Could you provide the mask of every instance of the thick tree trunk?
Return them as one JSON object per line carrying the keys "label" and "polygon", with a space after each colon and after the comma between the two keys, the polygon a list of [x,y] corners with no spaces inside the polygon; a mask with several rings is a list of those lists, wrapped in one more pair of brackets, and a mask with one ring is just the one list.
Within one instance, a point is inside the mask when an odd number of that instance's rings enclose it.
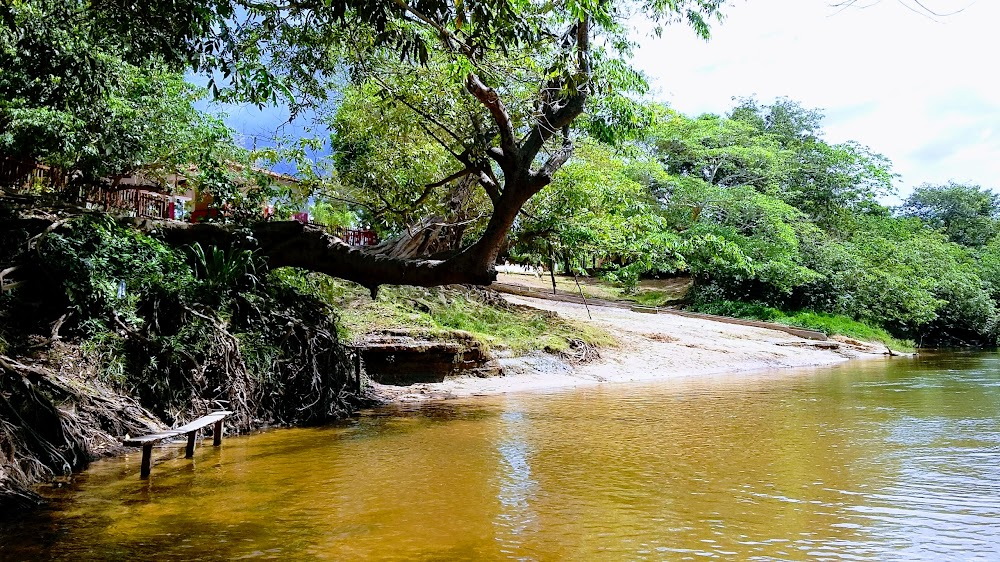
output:
{"label": "thick tree trunk", "polygon": [[[475,245],[446,260],[418,258],[398,258],[362,248],[350,246],[318,226],[301,224],[295,221],[260,222],[249,227],[257,252],[267,259],[270,267],[296,267],[356,282],[374,291],[382,284],[426,286],[453,284],[489,285],[497,277],[493,261],[478,254],[480,248]],[[227,247],[246,239],[246,231],[234,226],[210,223],[193,224],[147,219],[128,218],[123,220],[172,244],[188,244],[196,242]]]}
{"label": "thick tree trunk", "polygon": [[[468,73],[465,87],[488,111],[494,122],[498,146],[487,147],[486,154],[502,171],[502,186],[493,173],[492,164],[476,163],[456,155],[467,168],[430,187],[462,177],[478,177],[493,203],[493,212],[480,240],[444,260],[391,252],[388,246],[380,249],[353,247],[319,227],[295,222],[264,222],[245,227],[209,223],[192,224],[150,219],[120,219],[175,244],[199,243],[223,246],[246,245],[248,230],[256,251],[267,259],[271,267],[292,266],[356,282],[369,288],[374,296],[383,284],[426,286],[453,284],[490,285],[496,278],[495,262],[519,213],[528,200],[551,182],[553,176],[572,154],[568,127],[583,111],[589,91],[589,84],[566,96],[559,80],[547,83],[536,122],[519,141],[513,120],[497,91],[487,85],[474,73]],[[584,16],[575,26],[579,79],[590,77],[589,17]],[[562,145],[550,152],[542,165],[533,171],[532,166],[548,142],[557,134],[562,134]]]}

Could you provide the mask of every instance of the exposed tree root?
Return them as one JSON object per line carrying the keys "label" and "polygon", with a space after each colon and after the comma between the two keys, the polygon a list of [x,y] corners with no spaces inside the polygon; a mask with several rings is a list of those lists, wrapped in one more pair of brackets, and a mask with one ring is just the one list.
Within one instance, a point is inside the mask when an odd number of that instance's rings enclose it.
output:
{"label": "exposed tree root", "polygon": [[596,347],[581,339],[569,339],[569,349],[561,351],[558,354],[569,360],[580,363],[588,362],[600,358],[600,355]]}
{"label": "exposed tree root", "polygon": [[[161,246],[158,254],[147,251],[156,241],[135,241],[130,234],[116,233],[114,224],[101,217],[79,225],[64,218],[84,214],[78,209],[55,209],[51,213],[27,206],[25,214],[2,218],[11,211],[0,206],[0,266],[5,284],[14,273],[23,285],[0,296],[0,513],[13,513],[40,500],[31,486],[81,468],[94,458],[121,449],[121,438],[176,426],[222,407],[235,411],[226,421],[227,430],[245,432],[262,426],[318,423],[346,416],[360,405],[355,361],[337,339],[336,314],[315,297],[278,280],[242,286],[238,279],[221,283],[194,275],[174,277],[174,284],[131,278],[127,264],[173,251]],[[100,288],[122,284],[131,279],[127,296]],[[95,255],[104,255],[101,269],[89,265]],[[162,264],[187,267],[176,259]]]}
{"label": "exposed tree root", "polygon": [[134,399],[115,393],[97,381],[73,378],[39,365],[28,365],[0,355],[0,504],[22,507],[37,503],[38,497],[31,488],[35,483],[82,468],[90,461],[104,454],[121,448],[119,439],[124,435],[146,433],[160,428],[154,416]]}

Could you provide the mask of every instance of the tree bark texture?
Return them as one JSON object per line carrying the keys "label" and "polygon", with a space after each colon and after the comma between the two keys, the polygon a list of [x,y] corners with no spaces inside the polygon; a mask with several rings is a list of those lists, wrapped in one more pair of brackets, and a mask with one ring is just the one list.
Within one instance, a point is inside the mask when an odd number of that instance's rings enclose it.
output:
{"label": "tree bark texture", "polygon": [[122,221],[176,245],[197,243],[227,247],[241,243],[249,234],[259,255],[266,258],[270,267],[296,267],[356,282],[374,291],[382,284],[426,286],[453,284],[490,285],[497,275],[491,261],[475,255],[477,246],[473,246],[446,260],[394,257],[360,247],[350,246],[318,226],[304,224],[294,221],[262,222],[245,228],[215,223],[192,224],[161,220],[128,218]]}

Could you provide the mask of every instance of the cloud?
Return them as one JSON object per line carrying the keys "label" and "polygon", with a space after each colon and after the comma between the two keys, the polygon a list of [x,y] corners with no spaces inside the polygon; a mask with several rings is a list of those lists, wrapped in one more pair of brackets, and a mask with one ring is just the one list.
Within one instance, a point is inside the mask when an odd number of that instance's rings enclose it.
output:
{"label": "cloud", "polygon": [[925,164],[938,164],[972,145],[976,144],[974,138],[965,132],[954,132],[949,136],[941,139],[937,139],[917,149],[909,154],[909,158],[919,161]]}
{"label": "cloud", "polygon": [[[993,28],[1000,19],[1000,2],[977,2],[954,16],[932,18],[914,12],[896,2],[879,2],[866,9],[833,10],[824,0],[774,0],[726,6],[727,20],[715,28],[711,42],[701,42],[679,27],[669,29],[663,40],[642,39],[636,62],[651,78],[657,94],[681,112],[695,114],[703,112],[723,113],[732,107],[732,97],[756,94],[763,102],[786,96],[809,108],[822,108],[827,116],[824,126],[827,138],[835,143],[853,139],[889,157],[902,175],[902,192],[924,181],[963,180],[1000,188],[997,135],[992,131],[1000,131],[1000,90],[994,86],[993,58],[1000,49],[1000,37]],[[949,6],[927,5],[939,12],[955,9]]]}
{"label": "cloud", "polygon": [[977,91],[972,91],[965,89],[953,89],[928,99],[928,112],[932,115],[968,115],[978,117],[1000,115],[1000,98],[993,95],[993,99]]}
{"label": "cloud", "polygon": [[828,126],[844,122],[849,122],[860,119],[869,115],[878,110],[881,104],[877,101],[871,100],[855,104],[842,106],[824,110],[825,119],[824,123]]}

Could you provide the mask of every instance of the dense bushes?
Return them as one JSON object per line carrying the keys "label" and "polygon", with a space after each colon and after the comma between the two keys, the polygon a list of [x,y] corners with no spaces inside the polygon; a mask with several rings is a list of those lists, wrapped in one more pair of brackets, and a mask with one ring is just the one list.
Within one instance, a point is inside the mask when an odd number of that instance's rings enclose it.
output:
{"label": "dense bushes", "polygon": [[257,261],[250,247],[225,251],[215,248],[189,247],[184,251],[171,248],[143,234],[119,227],[106,216],[78,218],[38,237],[18,255],[10,252],[3,259],[32,269],[33,287],[3,296],[5,322],[0,335],[14,354],[27,353],[58,321],[60,338],[80,341],[91,356],[99,359],[102,382],[133,396],[169,423],[220,405],[237,411],[236,422],[243,430],[263,422],[278,423],[317,422],[344,414],[350,409],[347,385],[351,364],[338,342],[335,312],[317,296],[303,292]]}
{"label": "dense bushes", "polygon": [[954,184],[919,187],[900,209],[889,209],[878,200],[892,190],[893,175],[887,159],[854,142],[831,146],[819,137],[820,114],[783,99],[768,107],[746,99],[728,116],[705,115],[693,119],[663,108],[653,108],[658,119],[635,144],[616,148],[588,140],[540,196],[530,202],[511,255],[539,263],[561,263],[565,269],[581,270],[585,266],[626,287],[634,287],[641,276],[691,275],[696,281],[689,300],[698,307],[732,306],[732,302],[761,303],[787,317],[803,310],[846,317],[926,345],[995,345],[999,334],[997,300],[1000,295],[1000,198],[979,187]]}
{"label": "dense bushes", "polygon": [[0,293],[0,505],[20,505],[35,501],[30,485],[50,475],[80,468],[100,452],[118,449],[122,435],[154,432],[160,420],[174,425],[223,406],[236,412],[227,422],[231,429],[246,430],[268,423],[313,423],[345,416],[362,400],[355,389],[352,362],[338,340],[337,316],[324,301],[257,262],[251,247],[225,251],[197,246],[182,250],[171,248],[146,235],[120,227],[105,215],[93,215],[66,219],[9,217],[0,223],[0,270],[14,273],[20,285]]}
{"label": "dense bushes", "polygon": [[859,215],[836,231],[811,231],[804,225],[797,229],[796,245],[785,245],[789,252],[777,258],[788,271],[805,272],[798,275],[783,274],[778,282],[760,272],[774,271],[774,254],[756,262],[755,274],[748,276],[727,275],[724,269],[711,271],[702,276],[693,296],[695,301],[702,304],[717,300],[759,301],[787,310],[806,309],[842,315],[889,330],[893,334],[926,345],[994,345],[997,337],[997,307],[989,252],[977,252],[949,241],[917,220],[883,216]]}

